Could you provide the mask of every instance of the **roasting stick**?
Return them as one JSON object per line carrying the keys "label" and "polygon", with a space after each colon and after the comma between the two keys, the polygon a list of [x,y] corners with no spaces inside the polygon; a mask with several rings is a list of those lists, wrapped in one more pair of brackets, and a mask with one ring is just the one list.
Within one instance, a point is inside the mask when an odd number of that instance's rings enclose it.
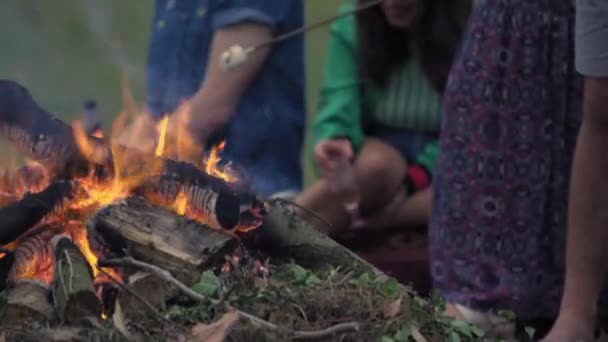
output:
{"label": "roasting stick", "polygon": [[352,10],[333,16],[307,26],[304,26],[294,30],[286,32],[260,44],[248,47],[243,47],[235,44],[222,53],[220,64],[222,70],[226,71],[231,70],[241,65],[247,61],[249,55],[254,52],[261,49],[301,34],[318,28],[326,25],[334,21],[370,8],[379,4],[383,1],[381,0],[370,0],[370,1],[358,6]]}

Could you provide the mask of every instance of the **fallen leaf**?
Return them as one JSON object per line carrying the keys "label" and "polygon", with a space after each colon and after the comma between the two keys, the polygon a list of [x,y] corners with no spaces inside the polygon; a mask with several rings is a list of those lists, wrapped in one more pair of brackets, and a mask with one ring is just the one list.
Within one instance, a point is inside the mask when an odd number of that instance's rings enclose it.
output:
{"label": "fallen leaf", "polygon": [[189,341],[194,342],[223,342],[230,333],[235,324],[238,322],[239,314],[233,310],[226,313],[218,320],[210,324],[199,323],[192,328],[191,335]]}
{"label": "fallen leaf", "polygon": [[118,300],[115,305],[115,309],[112,318],[113,323],[115,327],[124,338],[131,341],[136,340],[136,339],[127,328],[123,311],[121,306]]}
{"label": "fallen leaf", "polygon": [[384,318],[392,318],[396,317],[399,313],[401,309],[402,301],[403,297],[401,295],[399,298],[389,304],[384,308],[383,313]]}
{"label": "fallen leaf", "polygon": [[196,292],[204,296],[212,296],[218,291],[221,286],[219,279],[212,271],[205,271],[201,276],[200,280],[191,287]]}
{"label": "fallen leaf", "polygon": [[418,328],[419,327],[413,326],[411,328],[411,335],[413,339],[417,342],[428,342],[428,341],[420,332]]}
{"label": "fallen leaf", "polygon": [[61,342],[74,341],[78,340],[83,337],[80,334],[80,330],[73,328],[57,328],[53,329],[49,329],[47,336],[49,341],[57,342]]}

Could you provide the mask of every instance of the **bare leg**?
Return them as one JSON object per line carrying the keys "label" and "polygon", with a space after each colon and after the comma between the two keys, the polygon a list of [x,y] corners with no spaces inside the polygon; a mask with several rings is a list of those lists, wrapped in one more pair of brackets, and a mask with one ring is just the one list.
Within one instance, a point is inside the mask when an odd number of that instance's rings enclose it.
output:
{"label": "bare leg", "polygon": [[[354,164],[361,195],[360,210],[363,215],[373,215],[381,211],[388,205],[394,202],[405,201],[406,195],[403,183],[406,162],[398,151],[380,140],[372,138],[367,138]],[[295,199],[296,203],[313,211],[330,223],[334,227],[326,233],[333,234],[345,229],[351,224],[349,215],[344,209],[340,201],[340,195],[332,192],[327,181],[322,179],[307,189]],[[424,206],[418,200],[405,208],[408,213],[412,213]],[[418,215],[427,216],[423,213]]]}
{"label": "bare leg", "polygon": [[318,215],[324,220],[332,226],[325,227],[324,232],[330,235],[343,229],[349,225],[351,220],[350,216],[340,204],[340,196],[331,191],[328,183],[325,179],[321,179],[306,189],[294,199],[294,202],[304,207]]}
{"label": "bare leg", "polygon": [[397,193],[391,201],[379,212],[371,216],[365,217],[365,221],[366,225],[378,229],[383,229],[401,227],[411,227],[427,225],[430,217],[432,194],[432,190],[428,188],[408,197],[404,190]]}

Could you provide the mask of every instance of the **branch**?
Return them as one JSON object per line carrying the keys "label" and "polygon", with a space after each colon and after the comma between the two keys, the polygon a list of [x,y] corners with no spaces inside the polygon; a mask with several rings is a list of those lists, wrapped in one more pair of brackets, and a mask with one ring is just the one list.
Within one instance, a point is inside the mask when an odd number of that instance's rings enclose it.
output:
{"label": "branch", "polygon": [[151,272],[181,290],[185,294],[192,299],[201,302],[209,300],[213,300],[194,291],[171,275],[170,272],[159,267],[151,264],[134,259],[133,257],[127,256],[128,257],[101,260],[97,263],[99,267],[114,267],[118,266],[123,267],[133,267]]}
{"label": "branch", "polygon": [[[200,295],[172,276],[170,272],[159,267],[151,264],[134,259],[133,257],[128,256],[123,258],[117,258],[101,260],[97,263],[99,267],[133,267],[145,270],[151,272],[160,278],[175,286],[192,299],[201,302],[208,301],[217,302],[216,300]],[[287,331],[293,340],[302,339],[324,339],[338,334],[350,332],[358,332],[360,329],[360,324],[356,322],[350,322],[346,323],[341,323],[321,330],[303,331]],[[281,332],[285,332],[285,329],[273,323],[267,321],[245,312],[238,310],[227,305],[227,309],[232,309],[236,311],[240,317],[248,320],[253,323],[274,331]]]}
{"label": "branch", "polygon": [[97,270],[102,273],[115,284],[139,301],[145,306],[158,318],[161,323],[168,323],[174,326],[174,323],[170,320],[164,316],[151,304],[140,296],[133,290],[127,285],[122,283],[101,267],[97,267]]}

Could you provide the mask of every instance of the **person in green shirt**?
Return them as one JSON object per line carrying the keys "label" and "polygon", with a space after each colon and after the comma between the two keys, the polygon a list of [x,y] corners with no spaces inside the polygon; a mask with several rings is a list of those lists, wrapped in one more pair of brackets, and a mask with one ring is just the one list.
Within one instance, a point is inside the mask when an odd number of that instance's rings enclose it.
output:
{"label": "person in green shirt", "polygon": [[[316,212],[331,224],[332,228],[328,233],[335,233],[354,224],[381,227],[425,224],[429,215],[431,198],[429,187],[437,153],[437,141],[440,125],[441,95],[471,7],[471,0],[384,0],[379,5],[336,21],[331,25],[324,79],[318,112],[312,128],[315,165],[322,178],[296,198],[296,203]],[[340,8],[341,13],[351,11],[357,6],[357,1],[347,1]],[[370,0],[358,0],[362,4]]]}

